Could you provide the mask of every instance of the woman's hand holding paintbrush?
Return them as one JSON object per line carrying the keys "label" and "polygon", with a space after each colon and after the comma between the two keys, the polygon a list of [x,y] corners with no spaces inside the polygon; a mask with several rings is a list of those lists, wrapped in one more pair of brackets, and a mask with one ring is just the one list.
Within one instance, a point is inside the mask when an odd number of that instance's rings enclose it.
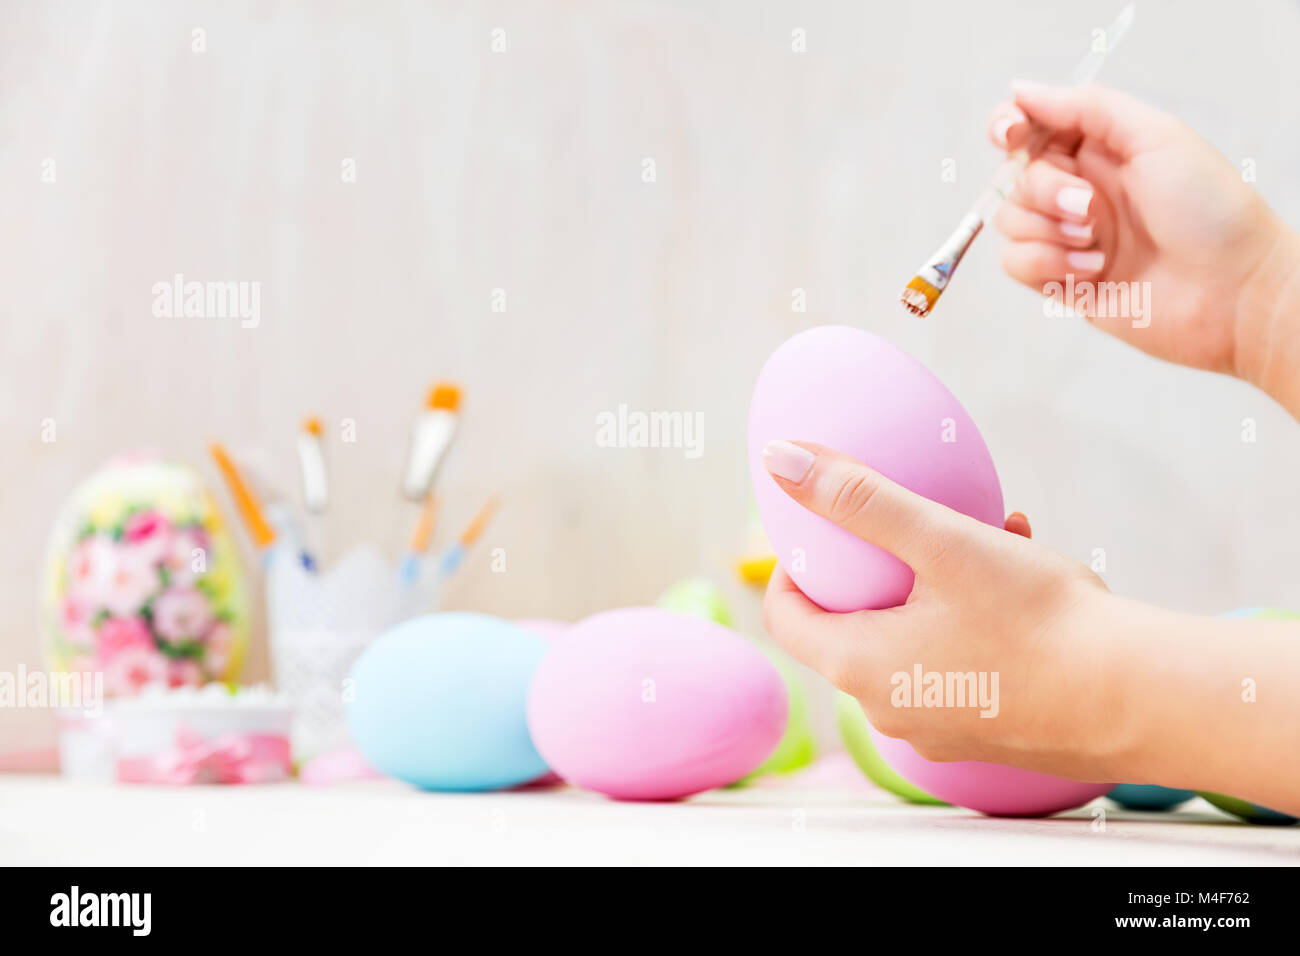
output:
{"label": "woman's hand holding paintbrush", "polygon": [[[1026,124],[1026,130],[996,172],[992,180],[946,240],[904,287],[899,300],[913,314],[925,316],[933,309],[968,249],[1007,196],[1014,190],[1031,163],[1046,147],[1054,134],[1049,127]],[[1096,33],[1087,53],[1074,69],[1070,82],[1075,85],[1085,85],[1092,82],[1111,53],[1120,43],[1135,19],[1135,4],[1128,3],[1107,29]]]}
{"label": "woman's hand holding paintbrush", "polygon": [[[1236,375],[1262,388],[1300,418],[1300,240],[1220,154],[1181,121],[1121,93],[1097,87],[1049,87],[1017,83],[1013,101],[997,107],[990,119],[989,136],[997,147],[1015,151],[1036,128],[1050,130],[1050,138],[992,221],[1009,240],[1002,252],[1002,266],[1011,277],[1060,301],[1104,330],[1154,356],[1193,367]],[[1098,283],[1127,283],[1125,296],[1099,295]]]}

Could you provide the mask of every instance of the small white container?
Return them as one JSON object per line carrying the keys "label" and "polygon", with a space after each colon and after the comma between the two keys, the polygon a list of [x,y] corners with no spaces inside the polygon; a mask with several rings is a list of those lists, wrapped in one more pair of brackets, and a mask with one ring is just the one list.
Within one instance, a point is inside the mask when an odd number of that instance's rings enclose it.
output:
{"label": "small white container", "polygon": [[432,608],[434,590],[429,583],[434,559],[424,561],[426,573],[410,585],[401,582],[397,568],[371,547],[359,547],[347,553],[329,570],[314,574],[284,553],[274,555],[267,569],[266,597],[272,674],[275,688],[288,699],[294,711],[292,745],[296,762],[351,746],[343,709],[347,677],[356,658],[379,635],[401,621]]}
{"label": "small white container", "polygon": [[264,687],[241,688],[233,692],[223,684],[209,684],[202,688],[180,688],[146,687],[140,696],[114,701],[111,705],[115,777],[119,782],[173,785],[212,783],[267,783],[288,780],[292,774],[289,740],[292,713],[288,700]]}

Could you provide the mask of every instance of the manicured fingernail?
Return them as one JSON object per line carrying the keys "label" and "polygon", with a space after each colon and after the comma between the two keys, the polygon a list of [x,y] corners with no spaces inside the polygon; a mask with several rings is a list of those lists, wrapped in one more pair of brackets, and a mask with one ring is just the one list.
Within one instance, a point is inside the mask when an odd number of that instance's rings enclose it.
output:
{"label": "manicured fingernail", "polygon": [[1092,235],[1092,224],[1080,224],[1063,221],[1059,223],[1060,231],[1065,235],[1072,238],[1083,239],[1089,239]]}
{"label": "manicured fingernail", "polygon": [[1093,197],[1093,191],[1087,187],[1068,186],[1061,189],[1057,194],[1056,201],[1059,208],[1068,213],[1078,216],[1087,216]]}
{"label": "manicured fingernail", "polygon": [[1084,251],[1075,250],[1067,253],[1066,259],[1070,266],[1081,271],[1090,272],[1096,272],[1101,270],[1105,262],[1104,252],[1094,250]]}
{"label": "manicured fingernail", "polygon": [[767,443],[763,451],[763,465],[772,475],[794,482],[799,482],[806,476],[813,464],[815,457],[813,453],[789,441],[778,440]]}
{"label": "manicured fingernail", "polygon": [[1026,121],[1027,119],[1023,113],[1017,111],[1015,115],[1007,116],[1002,118],[995,124],[993,132],[995,141],[1003,147],[1007,146],[1009,130],[1016,125]]}

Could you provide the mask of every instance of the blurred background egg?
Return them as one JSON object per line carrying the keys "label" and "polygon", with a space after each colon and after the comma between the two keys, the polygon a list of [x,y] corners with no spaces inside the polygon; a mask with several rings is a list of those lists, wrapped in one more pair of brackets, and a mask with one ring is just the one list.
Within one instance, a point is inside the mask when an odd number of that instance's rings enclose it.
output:
{"label": "blurred background egg", "polygon": [[534,742],[547,763],[569,783],[623,800],[670,800],[732,783],[758,768],[776,747],[786,727],[788,706],[785,684],[769,660],[738,634],[709,621],[656,608],[629,608],[600,613],[575,624],[551,646],[534,677],[528,700],[528,721]]}
{"label": "blurred background egg", "polygon": [[46,654],[52,671],[102,671],[107,696],[131,696],[147,685],[196,686],[212,681],[234,681],[246,653],[249,626],[249,607],[243,568],[209,491],[193,468],[146,453],[118,456],[78,485],[58,512],[47,547],[42,604]]}
{"label": "blurred background egg", "polygon": [[751,477],[762,524],[782,566],[803,592],[827,610],[844,611],[889,607],[904,603],[912,587],[912,571],[895,557],[804,508],[783,493],[763,466],[761,453],[768,441],[782,439],[819,443],[857,458],[891,479],[927,497],[1001,528],[1004,518],[1002,494],[992,459],[974,422],[945,386],[914,358],[873,333],[844,326],[822,326],[803,331],[780,346],[765,363],[754,388],[749,417],[749,453]]}
{"label": "blurred background egg", "polygon": [[1108,798],[1128,809],[1151,811],[1169,810],[1196,796],[1192,791],[1168,788],[1156,785],[1120,784],[1107,794]]}
{"label": "blurred background egg", "polygon": [[656,601],[656,606],[680,613],[699,617],[729,628],[734,627],[734,616],[727,600],[721,589],[705,578],[695,577],[679,581],[670,586]]}
{"label": "blurred background egg", "polygon": [[1292,825],[1300,821],[1288,814],[1273,810],[1245,800],[1213,792],[1199,791],[1199,795],[1216,807],[1247,822],[1265,825]]}
{"label": "blurred background egg", "polygon": [[[817,748],[810,720],[808,701],[801,676],[795,663],[778,648],[758,647],[777,669],[786,686],[789,712],[785,730],[777,746],[763,764],[735,783],[742,786],[768,773],[787,774],[808,766],[817,757]],[[656,606],[708,620],[725,627],[734,628],[734,618],[728,601],[720,588],[705,578],[690,578],[676,583],[664,592],[656,602]]]}
{"label": "blurred background egg", "polygon": [[348,725],[355,743],[370,765],[381,772],[427,790],[476,791],[513,787],[540,778],[548,769],[530,738],[524,711],[530,681],[548,645],[543,638],[513,623],[477,613],[444,613],[422,616],[403,622],[380,636],[357,659],[349,676],[351,694],[345,705]]}

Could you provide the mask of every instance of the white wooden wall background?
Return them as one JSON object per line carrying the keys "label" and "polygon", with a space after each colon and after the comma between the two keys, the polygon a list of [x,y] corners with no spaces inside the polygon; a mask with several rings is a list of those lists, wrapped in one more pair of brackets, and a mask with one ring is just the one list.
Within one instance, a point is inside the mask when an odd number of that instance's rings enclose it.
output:
{"label": "white wooden wall background", "polygon": [[[504,489],[507,506],[451,593],[452,605],[504,614],[572,618],[613,605],[648,602],[676,578],[702,572],[731,590],[746,629],[758,631],[757,601],[730,580],[729,560],[743,546],[749,504],[743,435],[750,384],[767,352],[801,327],[833,321],[883,333],[924,360],[968,405],[998,461],[1009,506],[1028,512],[1041,541],[1083,560],[1105,547],[1110,586],[1141,598],[1207,614],[1245,603],[1300,603],[1300,428],[1266,398],[1235,382],[1156,363],[1074,321],[1045,319],[1034,296],[998,272],[996,237],[982,238],[931,321],[910,321],[894,303],[898,289],[979,188],[996,160],[984,137],[985,116],[1013,76],[1063,77],[1119,2],[863,4],[861,0],[493,3],[20,3],[0,2],[0,577],[0,670],[40,662],[36,615],[40,557],[50,518],[78,479],[117,450],[148,445],[203,466],[210,438],[261,456],[293,487],[293,434],[304,413],[357,421],[357,442],[330,446],[337,501],[327,526],[331,543],[370,538],[395,551],[414,516],[395,494],[412,414],[431,379],[447,376],[466,385],[464,425],[446,476],[445,538],[493,490]],[[1291,2],[1148,2],[1106,79],[1183,115],[1234,161],[1255,160],[1260,191],[1300,226],[1300,135],[1293,98],[1300,85],[1300,16]],[[174,274],[262,282],[262,324],[153,318],[151,285]],[[704,414],[704,455],[596,447],[595,416],[618,405]],[[0,714],[0,749],[49,741],[53,723],[46,712]],[[491,573],[486,554],[504,547],[507,573]],[[1258,442],[1240,441],[1245,417],[1258,421]],[[506,289],[507,312],[490,311],[492,289]],[[257,648],[248,676],[265,676],[265,649]],[[940,163],[956,160],[957,183],[941,182]],[[807,53],[791,51],[792,30],[806,30]],[[191,51],[192,29],[206,30],[206,53]],[[357,182],[341,182],[344,158],[356,160]],[[791,311],[794,288],[806,289],[807,312]],[[57,422],[57,441],[40,441],[45,418]],[[45,159],[56,161],[57,182],[40,181]],[[492,53],[493,29],[504,30],[506,52]]]}

